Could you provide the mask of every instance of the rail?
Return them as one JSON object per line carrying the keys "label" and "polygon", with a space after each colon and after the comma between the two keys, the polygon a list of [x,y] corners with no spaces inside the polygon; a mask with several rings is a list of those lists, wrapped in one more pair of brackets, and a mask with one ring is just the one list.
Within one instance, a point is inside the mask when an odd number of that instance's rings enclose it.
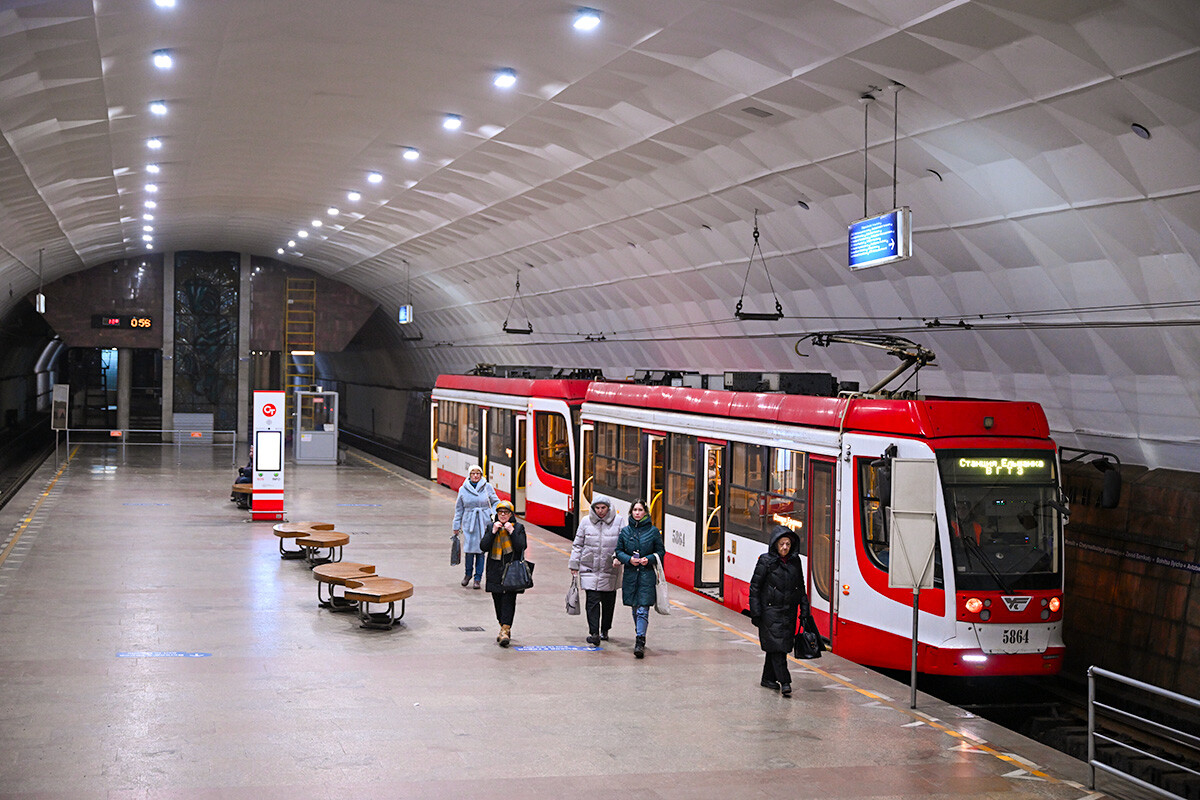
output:
{"label": "rail", "polygon": [[[1150,694],[1167,701],[1200,710],[1200,701],[1093,666],[1088,669],[1088,743],[1089,789],[1095,789],[1097,770],[1110,774],[1164,797],[1185,800],[1185,795],[1175,793],[1164,787],[1135,776],[1099,759],[1096,745],[1097,741],[1110,745],[1109,752],[1149,760],[1174,771],[1190,781],[1200,780],[1200,771],[1163,755],[1153,753],[1100,731],[1097,726],[1097,709],[1172,744],[1176,749],[1200,756],[1200,737],[1166,724],[1154,721],[1117,707],[1096,701],[1096,678],[1110,680]],[[1159,769],[1157,779],[1161,781],[1166,775]]]}
{"label": "rail", "polygon": [[[185,447],[209,446],[213,448],[228,447],[230,451],[231,464],[237,465],[237,451],[238,445],[237,432],[232,430],[154,429],[74,428],[65,428],[67,452],[72,447],[72,434],[76,434],[75,445],[119,445],[122,462],[126,460],[126,448],[139,446],[174,447],[178,458]],[[132,435],[145,437],[143,441],[130,441]],[[58,441],[56,430],[55,449],[56,454]],[[99,438],[89,439],[88,434],[94,435]]]}

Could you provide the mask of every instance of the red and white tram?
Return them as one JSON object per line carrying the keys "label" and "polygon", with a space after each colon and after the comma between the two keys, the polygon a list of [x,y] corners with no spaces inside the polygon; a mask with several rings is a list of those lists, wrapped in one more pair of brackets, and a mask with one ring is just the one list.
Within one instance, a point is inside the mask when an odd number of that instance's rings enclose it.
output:
{"label": "red and white tram", "polygon": [[587,504],[591,491],[612,495],[623,512],[637,496],[648,499],[653,520],[665,534],[667,579],[740,611],[747,607],[750,576],[774,526],[784,524],[800,533],[814,616],[835,653],[861,664],[905,670],[911,663],[912,591],[888,586],[890,477],[891,457],[935,461],[939,477],[934,587],[920,592],[918,671],[958,675],[1053,674],[1062,668],[1063,541],[1057,455],[1043,411],[1038,404],[983,400],[843,398],[737,392],[596,382],[590,385],[580,418],[584,453],[579,480]]}
{"label": "red and white tram", "polygon": [[530,522],[554,528],[571,524],[576,494],[572,479],[576,472],[576,438],[579,410],[590,381],[562,379],[525,379],[459,375],[440,375],[432,394],[431,430],[433,479],[455,490],[461,485],[471,464],[479,463],[501,499],[512,500],[517,511]]}
{"label": "red and white tram", "polygon": [[530,523],[573,530],[576,510],[597,493],[611,496],[622,513],[640,496],[648,501],[654,523],[664,532],[668,580],[740,611],[748,606],[748,580],[775,524],[799,531],[814,616],[835,653],[861,664],[907,670],[911,657],[912,591],[888,586],[891,458],[934,461],[938,472],[934,587],[920,592],[918,671],[954,675],[1055,674],[1062,666],[1063,537],[1057,451],[1042,409],[1035,403],[948,399],[838,398],[570,380],[535,380],[443,375],[433,391],[436,480],[457,489],[470,463],[481,462],[501,498],[511,498]]}

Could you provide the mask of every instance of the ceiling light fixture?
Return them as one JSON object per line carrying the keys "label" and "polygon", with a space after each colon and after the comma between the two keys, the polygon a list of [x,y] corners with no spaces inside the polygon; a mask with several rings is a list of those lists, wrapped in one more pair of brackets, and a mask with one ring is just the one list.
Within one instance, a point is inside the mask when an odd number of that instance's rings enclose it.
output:
{"label": "ceiling light fixture", "polygon": [[495,71],[493,80],[494,86],[505,89],[510,88],[515,85],[517,78],[516,70],[509,68],[502,68]]}
{"label": "ceiling light fixture", "polygon": [[167,106],[165,101],[161,101],[150,102],[149,109],[153,114],[161,116],[167,114]]}
{"label": "ceiling light fixture", "polygon": [[311,227],[318,228],[323,227],[323,222],[318,219],[311,220]]}
{"label": "ceiling light fixture", "polygon": [[146,141],[147,146],[151,149],[156,150],[163,148],[163,143],[161,139],[157,138],[151,138]]}
{"label": "ceiling light fixture", "polygon": [[349,191],[347,194],[347,198],[352,202],[358,202],[361,198],[361,194],[356,191]]}
{"label": "ceiling light fixture", "polygon": [[173,67],[173,58],[170,51],[165,49],[161,49],[153,52],[153,62],[154,66],[160,69],[169,69]]}
{"label": "ceiling light fixture", "polygon": [[574,21],[573,26],[576,30],[583,31],[591,31],[600,25],[600,12],[594,9],[588,8],[580,8]]}
{"label": "ceiling light fixture", "polygon": [[1132,123],[1131,126],[1132,131],[1139,137],[1145,140],[1151,139],[1151,132],[1144,126],[1138,123]]}
{"label": "ceiling light fixture", "polygon": [[144,247],[148,250],[152,250],[153,249],[153,245],[151,243],[147,243]]}
{"label": "ceiling light fixture", "polygon": [[296,246],[296,242],[293,240],[289,240],[287,244],[288,248],[293,248]]}
{"label": "ceiling light fixture", "polygon": [[146,172],[153,174],[159,174],[161,170],[159,164],[150,164],[146,165]]}
{"label": "ceiling light fixture", "polygon": [[174,8],[176,4],[176,0],[155,0],[155,4],[159,7],[164,8]]}
{"label": "ceiling light fixture", "polygon": [[383,178],[382,174],[377,172],[369,172],[367,178],[367,180],[371,183],[377,184],[382,182]]}
{"label": "ceiling light fixture", "polygon": [[153,240],[153,237],[149,234],[143,234],[142,236],[142,240],[148,242]]}
{"label": "ceiling light fixture", "polygon": [[282,248],[277,248],[277,253],[281,255],[283,255],[285,252],[286,251]]}
{"label": "ceiling light fixture", "polygon": [[462,124],[462,119],[460,115],[454,114],[445,114],[442,125],[444,129],[451,130],[458,130]]}
{"label": "ceiling light fixture", "polygon": [[309,234],[307,230],[298,230],[298,236],[303,239],[303,238],[307,238]]}
{"label": "ceiling light fixture", "polygon": [[144,221],[152,221],[155,219],[154,215],[149,213],[145,213],[142,217]]}
{"label": "ceiling light fixture", "polygon": [[331,207],[327,209],[327,215],[335,217],[340,214],[340,210],[336,207]]}
{"label": "ceiling light fixture", "polygon": [[153,226],[148,225],[144,225],[143,227],[143,231],[148,233],[152,233],[154,230]]}
{"label": "ceiling light fixture", "polygon": [[403,158],[411,161],[419,159],[420,153],[418,149],[411,147],[406,147],[403,152]]}
{"label": "ceiling light fixture", "polygon": [[152,193],[156,193],[158,190],[158,185],[151,183],[145,184],[145,191]]}
{"label": "ceiling light fixture", "polygon": [[156,208],[157,204],[154,200],[146,200],[144,203],[144,207],[151,209]]}

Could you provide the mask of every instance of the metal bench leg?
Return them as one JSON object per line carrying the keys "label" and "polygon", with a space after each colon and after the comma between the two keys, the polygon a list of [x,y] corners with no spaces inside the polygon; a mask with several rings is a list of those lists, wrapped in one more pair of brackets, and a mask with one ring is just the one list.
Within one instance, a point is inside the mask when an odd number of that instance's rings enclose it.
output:
{"label": "metal bench leg", "polygon": [[322,587],[323,581],[318,581],[318,594],[319,606],[327,609],[333,612],[348,612],[357,610],[357,604],[353,601],[346,601],[343,596],[339,596],[335,594],[335,584],[329,583],[329,595],[327,599],[323,597]]}
{"label": "metal bench leg", "polygon": [[387,612],[369,612],[370,603],[366,601],[359,601],[359,611],[360,627],[370,629],[389,630],[399,621],[394,613],[394,602],[389,602]]}
{"label": "metal bench leg", "polygon": [[281,559],[292,560],[303,558],[306,552],[302,549],[288,550],[284,549],[284,538],[279,538],[279,550]]}

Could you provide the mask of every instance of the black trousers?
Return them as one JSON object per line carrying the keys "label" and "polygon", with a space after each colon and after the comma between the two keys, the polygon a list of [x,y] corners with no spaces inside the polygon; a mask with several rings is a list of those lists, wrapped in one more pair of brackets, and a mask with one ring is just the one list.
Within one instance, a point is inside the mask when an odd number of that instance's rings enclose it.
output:
{"label": "black trousers", "polygon": [[603,591],[595,590],[585,590],[586,596],[585,605],[590,635],[598,635],[601,631],[606,632],[611,629],[615,606],[616,590]]}
{"label": "black trousers", "polygon": [[762,682],[776,683],[790,687],[791,681],[787,660],[788,652],[766,652],[762,678]]}
{"label": "black trousers", "polygon": [[500,625],[512,625],[515,614],[515,610],[517,593],[513,592],[494,592],[492,596],[497,619]]}

